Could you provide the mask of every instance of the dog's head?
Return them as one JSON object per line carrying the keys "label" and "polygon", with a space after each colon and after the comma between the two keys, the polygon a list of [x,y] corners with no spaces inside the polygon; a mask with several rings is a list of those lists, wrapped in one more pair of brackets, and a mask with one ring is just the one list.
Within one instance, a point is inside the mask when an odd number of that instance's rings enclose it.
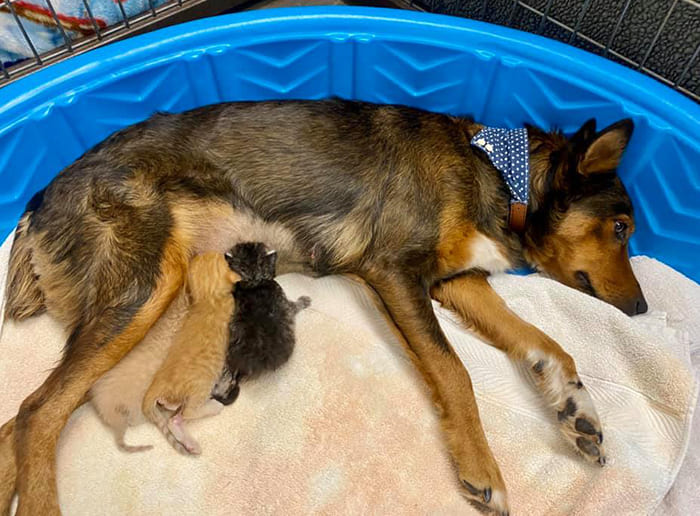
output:
{"label": "dog's head", "polygon": [[632,203],[616,171],[633,130],[633,123],[628,118],[597,132],[595,120],[589,120],[569,139],[558,133],[547,133],[533,127],[527,127],[530,140],[532,187],[530,220],[525,237],[526,256],[531,263],[560,282],[604,300],[630,315],[647,312],[647,304],[630,265],[628,253],[628,241],[635,229]]}
{"label": "dog's head", "polygon": [[275,278],[276,268],[277,254],[274,250],[270,250],[265,244],[257,242],[246,242],[235,246],[225,254],[226,260],[230,268],[239,274],[243,280],[256,282],[263,280],[271,280]]}

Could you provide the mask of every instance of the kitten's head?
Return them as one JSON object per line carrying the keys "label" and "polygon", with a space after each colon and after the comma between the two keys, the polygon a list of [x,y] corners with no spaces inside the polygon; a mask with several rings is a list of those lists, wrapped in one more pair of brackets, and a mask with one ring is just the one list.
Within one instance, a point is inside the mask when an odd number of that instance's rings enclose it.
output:
{"label": "kitten's head", "polygon": [[276,251],[269,249],[265,244],[257,242],[247,242],[236,245],[225,254],[226,261],[231,269],[240,275],[243,280],[250,281],[272,280],[275,276],[276,268],[277,255]]}
{"label": "kitten's head", "polygon": [[190,263],[186,283],[186,291],[193,303],[223,296],[231,295],[232,285],[241,279],[239,275],[229,267],[223,256],[220,253],[212,252],[195,256]]}

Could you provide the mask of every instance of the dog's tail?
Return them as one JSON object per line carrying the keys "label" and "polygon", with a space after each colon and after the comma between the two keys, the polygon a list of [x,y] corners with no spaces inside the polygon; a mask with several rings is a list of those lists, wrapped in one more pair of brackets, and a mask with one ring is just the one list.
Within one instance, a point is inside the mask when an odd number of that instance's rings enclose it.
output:
{"label": "dog's tail", "polygon": [[10,254],[7,282],[5,290],[5,301],[4,312],[5,318],[20,321],[41,313],[46,310],[43,293],[38,285],[38,277],[34,270],[32,262],[33,247],[31,240],[26,233],[31,221],[32,212],[26,212],[19,221],[16,231]]}
{"label": "dog's tail", "polygon": [[163,409],[170,411],[170,406],[157,399],[151,400],[145,398],[143,406],[143,413],[147,420],[148,420],[158,427],[167,440],[175,450],[185,455],[191,454],[187,449],[176,437],[172,432],[168,424],[170,419]]}

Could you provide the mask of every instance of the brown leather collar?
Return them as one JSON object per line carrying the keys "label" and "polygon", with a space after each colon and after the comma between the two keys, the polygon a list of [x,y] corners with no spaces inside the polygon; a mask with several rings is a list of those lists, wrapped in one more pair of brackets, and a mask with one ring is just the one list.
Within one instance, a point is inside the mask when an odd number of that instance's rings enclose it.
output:
{"label": "brown leather collar", "polygon": [[510,207],[508,221],[509,226],[511,230],[519,234],[523,233],[525,228],[527,215],[527,204],[518,202],[511,202]]}

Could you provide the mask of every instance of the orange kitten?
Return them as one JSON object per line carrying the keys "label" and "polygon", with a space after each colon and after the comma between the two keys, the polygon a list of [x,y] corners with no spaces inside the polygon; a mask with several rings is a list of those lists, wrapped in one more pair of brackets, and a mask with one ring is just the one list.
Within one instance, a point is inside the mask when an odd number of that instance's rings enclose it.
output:
{"label": "orange kitten", "polygon": [[229,338],[229,325],[234,309],[233,284],[241,278],[229,268],[223,254],[217,253],[208,253],[192,258],[185,288],[191,302],[189,310],[163,364],[156,374],[143,400],[143,412],[146,418],[158,426],[173,446],[182,453],[201,454],[200,445],[186,432],[185,421],[217,414],[224,406],[210,397],[212,389],[220,376],[225,362]]}

